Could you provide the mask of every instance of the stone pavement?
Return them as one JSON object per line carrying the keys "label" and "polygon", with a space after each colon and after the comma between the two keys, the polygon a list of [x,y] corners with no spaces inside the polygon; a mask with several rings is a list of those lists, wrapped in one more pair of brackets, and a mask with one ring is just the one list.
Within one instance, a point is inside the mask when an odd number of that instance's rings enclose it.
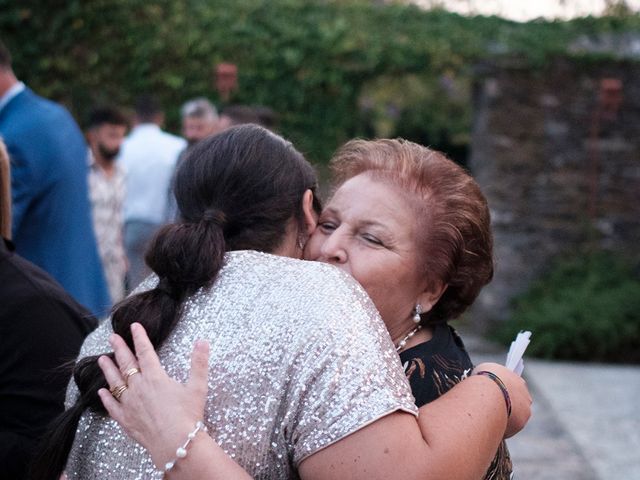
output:
{"label": "stone pavement", "polygon": [[[525,353],[525,367],[524,374],[534,399],[532,418],[526,428],[507,442],[514,462],[515,480],[640,480],[640,366],[628,366],[556,362],[528,359]],[[487,342],[467,332],[461,331],[474,362],[491,361],[504,363],[507,347],[503,352]]]}

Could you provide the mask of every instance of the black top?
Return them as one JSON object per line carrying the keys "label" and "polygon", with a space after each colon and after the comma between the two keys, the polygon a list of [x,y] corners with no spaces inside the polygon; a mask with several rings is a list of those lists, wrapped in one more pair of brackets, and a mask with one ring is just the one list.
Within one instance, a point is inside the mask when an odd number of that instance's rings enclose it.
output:
{"label": "black top", "polygon": [[[400,359],[402,363],[418,407],[425,405],[439,397],[465,378],[474,368],[461,338],[453,328],[447,324],[440,324],[433,327],[433,336],[429,341],[419,344],[400,353]],[[503,440],[484,480],[507,480],[511,478],[512,465],[506,444]]]}
{"label": "black top", "polygon": [[462,380],[474,368],[461,338],[453,328],[446,324],[438,324],[433,329],[433,336],[429,341],[419,344],[400,353],[400,358],[411,387],[417,406],[420,407],[436,399]]}
{"label": "black top", "polygon": [[65,363],[75,360],[85,336],[98,324],[91,314],[68,294],[48,274],[28,261],[13,253],[13,244],[0,238],[0,478],[13,479],[24,478],[27,464],[47,424],[55,417],[64,411],[65,388],[69,380],[70,369],[61,368]]}

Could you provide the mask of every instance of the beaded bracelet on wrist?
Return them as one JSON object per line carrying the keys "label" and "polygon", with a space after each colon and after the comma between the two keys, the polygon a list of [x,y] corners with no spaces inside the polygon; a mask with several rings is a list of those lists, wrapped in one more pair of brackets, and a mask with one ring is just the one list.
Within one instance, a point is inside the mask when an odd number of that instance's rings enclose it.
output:
{"label": "beaded bracelet on wrist", "polygon": [[173,469],[177,461],[187,456],[187,449],[190,444],[196,436],[200,431],[206,432],[209,430],[206,426],[202,421],[198,421],[193,431],[189,432],[187,436],[187,439],[184,444],[177,448],[175,453],[176,457],[175,460],[165,463],[164,473],[166,473]]}

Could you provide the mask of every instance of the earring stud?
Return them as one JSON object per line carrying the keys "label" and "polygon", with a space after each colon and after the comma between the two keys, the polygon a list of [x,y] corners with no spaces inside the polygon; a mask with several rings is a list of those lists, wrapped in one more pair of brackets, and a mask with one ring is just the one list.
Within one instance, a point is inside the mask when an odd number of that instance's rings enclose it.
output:
{"label": "earring stud", "polygon": [[416,304],[414,311],[413,319],[414,323],[418,324],[421,322],[421,318],[420,316],[422,312],[422,307],[420,304]]}

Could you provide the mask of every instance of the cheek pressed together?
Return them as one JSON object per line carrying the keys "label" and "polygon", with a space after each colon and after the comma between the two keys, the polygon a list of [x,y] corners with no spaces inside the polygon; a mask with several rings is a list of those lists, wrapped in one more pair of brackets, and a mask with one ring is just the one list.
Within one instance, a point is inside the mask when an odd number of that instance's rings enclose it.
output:
{"label": "cheek pressed together", "polygon": [[318,220],[318,226],[308,243],[305,255],[307,259],[330,263],[350,274],[362,285],[376,306],[393,338],[400,337],[416,326],[413,320],[416,304],[420,304],[423,312],[429,310],[438,297],[427,291],[427,281],[420,267],[424,262],[423,253],[418,250],[416,242],[418,223],[402,192],[395,186],[364,173],[349,179],[339,187]]}

